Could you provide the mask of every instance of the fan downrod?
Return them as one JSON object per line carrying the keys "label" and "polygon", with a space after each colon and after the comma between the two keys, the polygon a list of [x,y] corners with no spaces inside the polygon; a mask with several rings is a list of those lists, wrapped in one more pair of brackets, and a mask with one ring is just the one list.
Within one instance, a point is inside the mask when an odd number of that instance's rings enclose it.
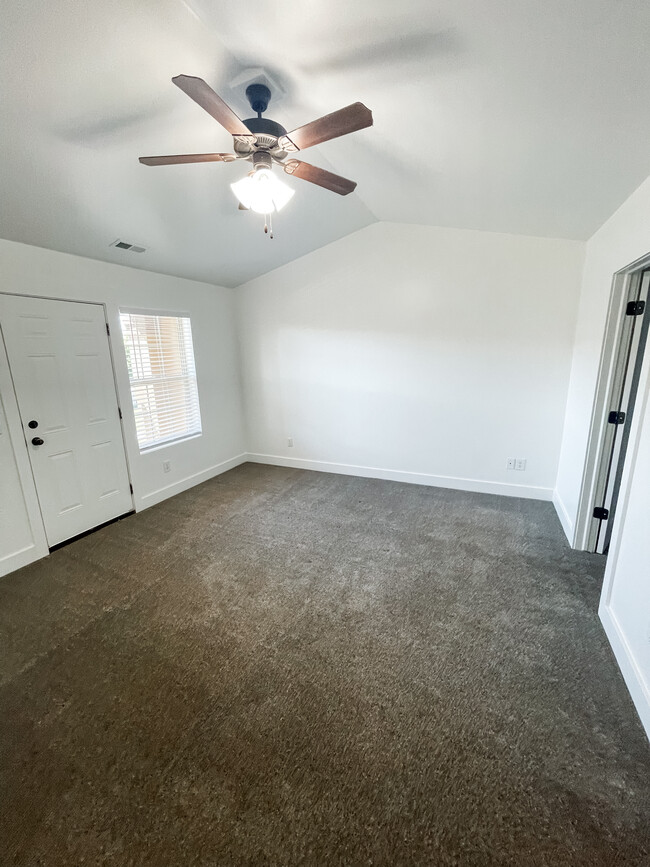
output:
{"label": "fan downrod", "polygon": [[[247,87],[245,92],[252,109],[256,112],[257,116],[243,121],[250,131],[258,137],[256,145],[268,149],[276,148],[278,139],[288,132],[282,125],[266,117],[262,117],[262,113],[266,111],[271,97],[271,90],[263,83],[252,83]],[[250,147],[246,147],[241,151],[236,142],[235,149],[237,153],[244,153],[250,150]]]}

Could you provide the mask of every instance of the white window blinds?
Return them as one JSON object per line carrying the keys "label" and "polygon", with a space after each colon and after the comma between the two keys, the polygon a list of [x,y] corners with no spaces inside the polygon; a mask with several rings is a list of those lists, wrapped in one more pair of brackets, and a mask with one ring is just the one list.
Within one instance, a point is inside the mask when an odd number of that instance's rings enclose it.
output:
{"label": "white window blinds", "polygon": [[189,317],[165,315],[153,315],[120,311],[120,315],[134,410],[138,442],[141,451],[189,436],[201,433],[201,420],[190,321]]}

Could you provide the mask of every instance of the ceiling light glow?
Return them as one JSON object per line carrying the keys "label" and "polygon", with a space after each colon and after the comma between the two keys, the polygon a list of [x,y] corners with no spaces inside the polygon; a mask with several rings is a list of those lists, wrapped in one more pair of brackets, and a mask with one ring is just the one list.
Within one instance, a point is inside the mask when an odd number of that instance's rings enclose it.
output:
{"label": "ceiling light glow", "polygon": [[269,168],[261,167],[235,183],[231,184],[231,188],[243,207],[265,215],[271,214],[275,211],[280,211],[294,195],[294,190],[289,187],[278,179]]}

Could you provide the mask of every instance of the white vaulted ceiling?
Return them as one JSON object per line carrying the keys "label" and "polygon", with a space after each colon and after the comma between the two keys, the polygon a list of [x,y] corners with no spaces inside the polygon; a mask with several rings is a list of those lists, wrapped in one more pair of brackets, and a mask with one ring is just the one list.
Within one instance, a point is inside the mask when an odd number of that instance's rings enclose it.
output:
{"label": "white vaulted ceiling", "polygon": [[[586,239],[650,172],[650,4],[645,0],[509,0],[355,0],[262,3],[251,0],[103,0],[23,0],[3,4],[0,52],[0,236],[84,256],[234,286],[377,220],[396,221],[575,239]],[[139,155],[231,150],[230,136],[169,80],[179,72],[202,77],[243,117],[251,116],[241,88],[232,90],[230,83],[249,67],[264,67],[286,92],[266,113],[290,129],[359,99],[374,111],[375,126],[302,153],[301,158],[358,181],[357,192],[345,198],[285,175],[297,194],[276,220],[274,241],[264,236],[258,215],[238,211],[229,184],[245,174],[248,164],[208,164],[150,168],[138,164]],[[146,254],[122,253],[108,245],[118,237],[147,247]]]}

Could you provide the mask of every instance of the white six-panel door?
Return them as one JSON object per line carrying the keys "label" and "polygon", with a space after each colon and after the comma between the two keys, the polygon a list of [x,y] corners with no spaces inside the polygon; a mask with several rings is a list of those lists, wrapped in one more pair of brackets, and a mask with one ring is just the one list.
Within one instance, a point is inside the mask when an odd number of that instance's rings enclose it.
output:
{"label": "white six-panel door", "polygon": [[132,510],[132,499],[103,307],[95,304],[6,295],[0,295],[0,320],[48,543],[52,546]]}

